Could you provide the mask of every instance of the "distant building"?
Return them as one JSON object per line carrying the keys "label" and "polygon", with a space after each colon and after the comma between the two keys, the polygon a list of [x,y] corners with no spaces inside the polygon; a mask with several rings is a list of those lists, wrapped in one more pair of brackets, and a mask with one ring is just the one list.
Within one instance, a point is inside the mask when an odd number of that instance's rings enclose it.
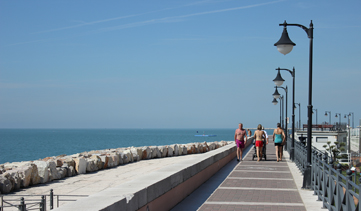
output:
{"label": "distant building", "polygon": [[[347,131],[323,131],[313,130],[312,133],[312,146],[316,147],[319,150],[324,152],[326,151],[324,147],[322,146],[327,145],[327,142],[331,141],[330,145],[334,145],[334,142],[344,143],[346,144],[344,153],[348,152],[347,151]],[[297,133],[295,134],[296,140],[299,140],[299,137],[304,136],[302,137],[307,137],[307,130],[300,130],[295,132]]]}

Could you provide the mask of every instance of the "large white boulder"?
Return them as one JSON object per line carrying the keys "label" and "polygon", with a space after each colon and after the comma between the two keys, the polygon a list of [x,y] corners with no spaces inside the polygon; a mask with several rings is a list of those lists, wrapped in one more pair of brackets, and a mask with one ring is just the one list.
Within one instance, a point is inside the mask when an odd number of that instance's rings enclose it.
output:
{"label": "large white boulder", "polygon": [[93,172],[98,170],[98,168],[95,163],[95,160],[91,158],[89,158],[85,161],[87,161],[86,171],[89,172]]}
{"label": "large white boulder", "polygon": [[161,156],[161,154],[157,146],[152,146],[150,147],[151,151],[151,158],[160,158]]}
{"label": "large white boulder", "polygon": [[160,146],[159,148],[158,146],[159,152],[160,150],[161,156],[162,158],[166,157],[168,152],[168,147],[166,146]]}
{"label": "large white boulder", "polygon": [[167,151],[168,149],[167,155],[168,157],[172,157],[174,153],[173,148],[171,146],[167,146]]}
{"label": "large white boulder", "polygon": [[25,166],[21,166],[16,169],[18,173],[20,178],[21,178],[21,187],[28,187],[30,185],[31,181],[31,176],[33,168],[33,166],[29,165],[23,165]]}
{"label": "large white boulder", "polygon": [[22,181],[20,177],[17,169],[14,169],[6,171],[6,175],[7,177],[10,181],[12,185],[12,189],[10,190],[16,190],[21,188],[21,185]]}
{"label": "large white boulder", "polygon": [[111,153],[110,155],[109,153],[109,157],[108,166],[110,168],[115,167],[119,165],[119,155],[116,153]]}
{"label": "large white boulder", "polygon": [[178,144],[176,144],[168,146],[173,149],[173,154],[174,156],[178,156],[179,154],[179,148]]}
{"label": "large white boulder", "polygon": [[127,156],[127,157],[129,160],[129,162],[134,162],[134,159],[133,154],[130,149],[127,149],[122,152]]}
{"label": "large white boulder", "polygon": [[38,174],[40,178],[40,183],[45,183],[49,181],[49,166],[48,162],[44,161],[34,161],[34,163],[37,167],[38,171]]}
{"label": "large white boulder", "polygon": [[130,149],[133,154],[134,161],[140,161],[142,158],[142,152],[143,152],[141,147],[131,147]]}
{"label": "large white boulder", "polygon": [[5,173],[0,175],[0,193],[4,194],[9,193],[13,190],[13,186],[11,181],[10,180],[10,174],[6,172]]}
{"label": "large white boulder", "polygon": [[60,175],[57,169],[57,165],[55,161],[56,160],[50,160],[48,161],[49,165],[49,170],[50,172],[49,177],[49,181],[61,179],[61,173]]}
{"label": "large white boulder", "polygon": [[85,158],[81,157],[78,157],[73,159],[75,163],[75,169],[77,172],[77,174],[85,174],[86,172],[86,167],[87,163]]}
{"label": "large white boulder", "polygon": [[151,153],[151,149],[149,147],[145,146],[143,147],[142,148],[142,160],[149,159],[151,159],[152,154]]}
{"label": "large white boulder", "polygon": [[68,168],[62,167],[56,167],[57,170],[59,174],[61,179],[66,177],[68,173],[67,174]]}
{"label": "large white boulder", "polygon": [[99,156],[102,162],[103,169],[104,169],[108,168],[109,156],[105,155],[101,155]]}
{"label": "large white boulder", "polygon": [[187,153],[187,147],[184,145],[179,145],[179,155],[186,155]]}
{"label": "large white boulder", "polygon": [[209,149],[210,151],[215,149],[216,146],[215,143],[209,143]]}
{"label": "large white boulder", "polygon": [[196,149],[194,144],[187,144],[186,146],[187,150],[187,154],[195,154],[196,153]]}

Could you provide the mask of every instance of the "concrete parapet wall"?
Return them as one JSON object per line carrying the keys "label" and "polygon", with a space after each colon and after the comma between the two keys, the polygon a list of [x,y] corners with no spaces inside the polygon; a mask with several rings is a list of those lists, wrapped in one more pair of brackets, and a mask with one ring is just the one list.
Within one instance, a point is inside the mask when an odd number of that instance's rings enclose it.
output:
{"label": "concrete parapet wall", "polygon": [[[66,204],[56,209],[57,211],[74,210],[99,210],[103,211],[128,210],[156,211],[169,210],[185,198],[231,160],[235,158],[236,154],[236,148],[235,144],[230,144],[209,152],[201,154],[192,155],[193,157],[185,163],[179,163],[167,166],[157,171],[147,174],[136,179],[115,187],[112,187],[83,199],[81,199],[75,202]],[[248,147],[252,142],[253,138],[249,138],[246,144]]]}

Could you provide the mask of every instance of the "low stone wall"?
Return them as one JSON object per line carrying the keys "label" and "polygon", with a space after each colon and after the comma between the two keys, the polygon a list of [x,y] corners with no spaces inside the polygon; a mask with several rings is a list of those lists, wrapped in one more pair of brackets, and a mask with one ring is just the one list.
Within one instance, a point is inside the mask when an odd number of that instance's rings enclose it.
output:
{"label": "low stone wall", "polygon": [[[236,147],[233,141],[228,145],[206,153],[197,155],[193,157],[185,163],[179,163],[165,167],[157,171],[145,175],[135,180],[130,181],[119,186],[113,187],[79,200],[75,202],[66,204],[56,209],[57,211],[76,210],[96,210],[104,211],[127,210],[131,211],[135,210],[148,211],[154,210],[161,211],[169,210],[190,194],[236,156]],[[253,137],[247,140],[246,146],[252,145]]]}
{"label": "low stone wall", "polygon": [[189,154],[204,153],[229,144],[225,141],[219,141],[221,142],[178,144],[163,146],[151,146],[122,148],[92,151],[80,153],[72,155],[63,155],[55,157],[50,157],[35,161],[17,162],[1,164],[0,167],[0,194],[5,194],[21,188],[26,188],[37,184],[49,182],[67,177],[75,176],[79,174],[83,174],[113,167],[120,165],[147,159],[177,156]]}

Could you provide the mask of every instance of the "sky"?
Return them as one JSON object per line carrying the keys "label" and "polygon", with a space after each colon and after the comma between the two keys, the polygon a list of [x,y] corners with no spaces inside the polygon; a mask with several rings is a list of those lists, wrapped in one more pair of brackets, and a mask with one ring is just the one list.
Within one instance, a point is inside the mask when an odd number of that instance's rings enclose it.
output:
{"label": "sky", "polygon": [[[340,120],[334,116],[340,112],[342,123],[349,120],[343,116],[353,111],[354,123],[357,127],[361,118],[361,81],[361,1],[311,0],[207,0],[183,1],[165,0],[104,1],[84,0],[72,1],[68,0],[56,1],[41,0],[33,1],[20,0],[16,1],[0,0],[0,128],[236,128],[241,121],[245,128],[255,128],[259,124],[273,128],[280,119],[280,104],[272,104],[277,68],[295,69],[295,102],[301,104],[301,122],[306,125],[309,87],[309,39],[304,30],[296,26],[287,26],[289,37],[296,45],[288,55],[280,54],[274,45],[280,38],[283,28],[280,24],[285,21],[309,27],[311,19],[314,25],[312,106],[317,110],[317,123],[329,122],[329,116],[325,116],[325,111],[331,111],[331,124]],[[285,81],[283,87],[288,87],[288,117],[292,117],[292,76],[286,71],[280,71]],[[299,108],[295,112],[297,123],[299,119]],[[312,123],[316,125],[316,111]],[[285,95],[285,90],[279,89],[280,94]]]}

